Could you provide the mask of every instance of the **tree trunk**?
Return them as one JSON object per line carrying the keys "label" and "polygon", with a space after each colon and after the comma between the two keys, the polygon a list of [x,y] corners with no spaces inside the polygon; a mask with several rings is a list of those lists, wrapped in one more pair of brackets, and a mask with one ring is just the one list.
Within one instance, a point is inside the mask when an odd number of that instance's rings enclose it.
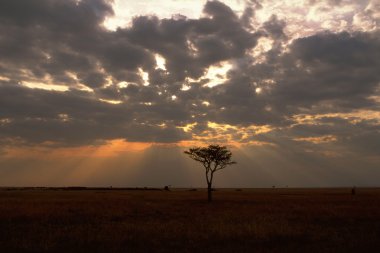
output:
{"label": "tree trunk", "polygon": [[211,202],[212,200],[212,186],[210,182],[208,185],[208,190],[207,188],[208,194],[208,202]]}

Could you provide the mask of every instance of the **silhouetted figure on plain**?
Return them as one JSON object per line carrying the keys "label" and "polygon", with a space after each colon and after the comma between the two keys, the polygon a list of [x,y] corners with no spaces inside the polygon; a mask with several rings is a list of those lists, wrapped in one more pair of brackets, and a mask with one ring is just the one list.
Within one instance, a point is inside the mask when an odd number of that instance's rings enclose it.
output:
{"label": "silhouetted figure on plain", "polygon": [[356,195],[356,187],[354,187],[356,186],[352,187],[351,192],[352,195]]}

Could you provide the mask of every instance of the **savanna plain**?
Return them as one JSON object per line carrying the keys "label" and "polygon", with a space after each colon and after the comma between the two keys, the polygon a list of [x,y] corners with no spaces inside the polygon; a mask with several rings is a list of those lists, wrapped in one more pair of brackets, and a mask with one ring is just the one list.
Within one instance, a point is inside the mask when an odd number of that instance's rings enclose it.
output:
{"label": "savanna plain", "polygon": [[218,189],[213,192],[213,203],[208,203],[206,199],[206,191],[202,189],[173,189],[166,191],[159,189],[109,189],[93,188],[81,189],[59,188],[1,188],[0,193],[0,252],[7,252],[360,252],[379,252],[380,246],[380,189],[358,188],[354,196],[350,188],[321,189]]}

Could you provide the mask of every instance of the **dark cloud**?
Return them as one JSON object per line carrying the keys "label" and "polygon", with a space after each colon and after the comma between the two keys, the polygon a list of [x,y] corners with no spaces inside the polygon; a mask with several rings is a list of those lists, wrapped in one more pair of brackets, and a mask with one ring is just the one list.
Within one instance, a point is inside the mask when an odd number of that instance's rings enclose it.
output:
{"label": "dark cloud", "polygon": [[106,82],[106,78],[104,74],[100,72],[89,72],[91,73],[82,74],[78,75],[78,77],[81,83],[82,83],[89,87],[94,88],[100,87],[104,86]]}
{"label": "dark cloud", "polygon": [[29,26],[33,27],[37,25],[44,24],[52,28],[59,28],[66,32],[70,33],[74,30],[79,29],[79,30],[92,29],[94,25],[99,23],[104,20],[105,16],[113,14],[113,11],[109,1],[105,0],[83,0],[79,1],[73,0],[60,0],[52,2],[48,0],[41,0],[34,2],[25,2],[21,0],[5,0],[1,2],[0,15],[3,22],[10,25],[23,26]]}
{"label": "dark cloud", "polygon": [[374,103],[369,97],[374,94],[379,83],[380,77],[378,70],[380,65],[379,56],[379,41],[380,37],[376,34],[359,33],[351,34],[344,32],[339,34],[325,33],[319,34],[296,40],[290,47],[290,53],[285,55],[282,59],[282,65],[280,65],[281,74],[277,77],[277,87],[273,90],[272,95],[288,103],[293,106],[309,108],[319,106],[321,107],[330,106],[330,111],[339,110],[364,108]]}
{"label": "dark cloud", "polygon": [[[258,64],[246,59],[240,62],[235,69],[229,72],[229,81],[222,85],[214,88],[208,99],[218,108],[227,108],[215,116],[216,121],[225,123],[232,122],[236,124],[289,124],[292,115],[307,113],[311,114],[348,112],[353,110],[366,109],[378,110],[378,102],[372,97],[379,95],[378,91],[380,79],[378,70],[380,66],[379,57],[379,33],[354,33],[350,34],[346,32],[336,34],[327,32],[295,40],[290,46],[287,52],[283,52],[275,58],[268,57],[267,61]],[[271,50],[266,54],[272,56]]]}
{"label": "dark cloud", "polygon": [[272,15],[270,19],[263,24],[263,27],[270,37],[272,37],[275,41],[285,39],[287,37],[284,31],[284,29],[286,26],[286,22],[282,20],[279,20],[276,15]]}
{"label": "dark cloud", "polygon": [[255,28],[251,24],[255,21],[254,17],[255,19],[256,10],[258,10],[262,8],[262,6],[259,1],[255,0],[250,0],[246,2],[246,8],[245,8],[243,13],[240,18],[243,25],[248,28],[253,29]]}
{"label": "dark cloud", "polygon": [[6,64],[7,68],[25,69],[35,73],[38,77],[44,74],[48,74],[54,77],[66,71],[87,71],[94,67],[92,61],[84,52],[79,50],[75,45],[82,41],[82,44],[89,44],[96,41],[92,40],[102,31],[101,24],[107,15],[112,15],[113,11],[111,5],[106,1],[101,0],[91,1],[54,1],[54,2],[42,0],[37,2],[11,1],[5,1],[0,2],[0,17],[1,23],[0,28],[1,34],[7,34],[0,38],[0,53],[2,60],[2,64]]}
{"label": "dark cloud", "polygon": [[[176,113],[180,108],[163,107],[149,109],[143,105],[130,108],[124,104],[110,104],[98,100],[91,93],[78,91],[56,92],[27,88],[17,85],[0,85],[0,119],[8,119],[0,125],[0,137],[14,139],[20,138],[28,142],[36,144],[48,141],[54,142],[58,145],[77,145],[90,144],[95,141],[120,138],[124,138],[131,141],[164,142],[174,142],[189,138],[186,134],[173,126],[157,126],[163,122],[178,118],[183,112]],[[159,117],[155,116],[156,112]]]}

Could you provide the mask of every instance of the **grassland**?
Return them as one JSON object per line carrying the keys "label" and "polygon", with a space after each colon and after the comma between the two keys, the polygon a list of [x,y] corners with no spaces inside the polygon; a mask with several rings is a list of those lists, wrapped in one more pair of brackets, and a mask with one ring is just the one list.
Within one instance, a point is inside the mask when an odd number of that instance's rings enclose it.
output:
{"label": "grassland", "polygon": [[351,195],[350,189],[244,189],[239,191],[232,189],[218,190],[214,192],[214,202],[210,204],[206,202],[206,191],[191,191],[180,189],[170,191],[118,190],[93,189],[89,190],[17,189],[0,189],[0,252],[308,252],[376,252],[380,247],[380,189],[359,189],[356,195]]}

